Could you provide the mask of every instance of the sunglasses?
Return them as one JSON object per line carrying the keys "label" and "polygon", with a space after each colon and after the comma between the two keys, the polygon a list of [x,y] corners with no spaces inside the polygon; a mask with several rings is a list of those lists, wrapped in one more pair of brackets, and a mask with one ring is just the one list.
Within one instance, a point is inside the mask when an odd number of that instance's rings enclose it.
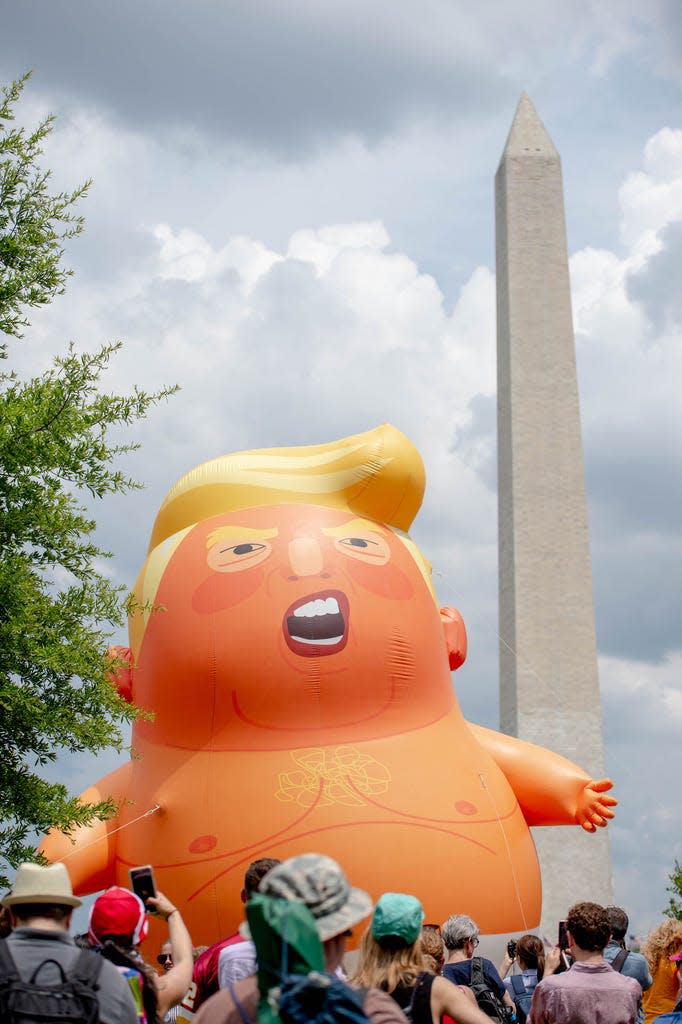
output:
{"label": "sunglasses", "polygon": [[422,929],[429,929],[437,932],[440,936],[441,932],[441,927],[439,924],[431,923],[422,923]]}
{"label": "sunglasses", "polygon": [[172,954],[159,954],[156,958],[158,965],[165,966],[166,962],[170,960],[172,964],[173,957],[172,959]]}

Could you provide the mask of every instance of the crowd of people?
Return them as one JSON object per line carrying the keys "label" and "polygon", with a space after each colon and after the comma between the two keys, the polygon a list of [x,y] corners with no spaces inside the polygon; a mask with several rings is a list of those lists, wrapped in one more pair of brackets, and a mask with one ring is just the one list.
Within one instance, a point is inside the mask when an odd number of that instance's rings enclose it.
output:
{"label": "crowd of people", "polygon": [[[626,949],[628,919],[625,910],[581,901],[567,911],[563,942],[549,949],[537,935],[528,934],[510,942],[499,966],[477,954],[480,936],[477,923],[465,914],[453,914],[442,924],[426,923],[420,899],[410,893],[384,893],[374,905],[369,895],[349,882],[340,866],[327,856],[310,852],[282,862],[268,857],[253,862],[246,871],[242,893],[245,918],[237,931],[209,947],[195,948],[178,908],[162,892],[143,900],[130,890],[115,885],[93,901],[87,935],[70,937],[71,915],[81,901],[74,895],[65,865],[20,865],[0,923],[0,1020],[82,1021],[86,1024],[182,1024],[264,1024],[304,1022],[356,1024],[491,1024],[654,1024],[682,1024],[682,921],[667,918],[648,938],[641,953]],[[151,914],[167,923],[168,933],[151,967],[141,952]],[[347,957],[347,940],[363,921],[367,921],[357,953]]]}

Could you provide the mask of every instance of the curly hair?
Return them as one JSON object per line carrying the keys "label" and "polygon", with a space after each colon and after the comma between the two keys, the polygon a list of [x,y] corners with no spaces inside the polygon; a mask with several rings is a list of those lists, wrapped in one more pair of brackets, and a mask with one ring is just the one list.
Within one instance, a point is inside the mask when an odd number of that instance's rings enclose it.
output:
{"label": "curly hair", "polygon": [[659,927],[650,933],[643,947],[642,951],[646,959],[652,974],[657,970],[661,961],[676,953],[682,949],[682,921],[671,918],[666,918]]}
{"label": "curly hair", "polygon": [[443,965],[445,957],[444,950],[444,942],[438,930],[432,927],[424,926],[421,933],[422,947],[425,968],[435,974],[439,974]]}
{"label": "curly hair", "polygon": [[244,880],[244,888],[247,898],[257,892],[261,881],[271,869],[281,863],[280,859],[270,858],[261,858],[251,862],[245,873]]}
{"label": "curly hair", "polygon": [[581,902],[570,908],[566,920],[566,926],[578,947],[586,951],[602,951],[607,944],[611,933],[611,927],[608,913],[603,906],[590,902]]}
{"label": "curly hair", "polygon": [[384,946],[374,938],[370,927],[365,930],[360,943],[358,960],[353,975],[349,980],[355,985],[365,988],[380,988],[391,994],[400,983],[409,988],[415,984],[420,972],[429,969],[423,956],[421,935],[409,946],[403,946],[397,949]]}

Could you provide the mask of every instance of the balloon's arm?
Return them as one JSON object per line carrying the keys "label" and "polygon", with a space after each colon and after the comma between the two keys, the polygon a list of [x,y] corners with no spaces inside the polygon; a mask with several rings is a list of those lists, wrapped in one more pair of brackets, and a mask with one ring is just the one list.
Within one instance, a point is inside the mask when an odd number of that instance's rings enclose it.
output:
{"label": "balloon's arm", "polygon": [[[105,821],[95,820],[91,825],[77,827],[69,836],[53,828],[42,840],[39,850],[49,862],[64,862],[69,872],[74,892],[79,895],[95,892],[115,884],[115,832],[119,823],[116,817]],[[118,804],[123,800],[127,792],[132,766],[130,762],[112,772],[93,786],[84,791],[79,798],[83,803],[98,803],[110,797]]]}
{"label": "balloon's arm", "polygon": [[527,823],[532,826],[543,825],[578,824],[588,832],[595,832],[598,827],[604,827],[614,815],[612,808],[617,805],[617,800],[607,794],[614,784],[609,779],[593,780],[573,762],[547,749],[486,728],[468,723],[472,732],[502,770],[515,794]]}

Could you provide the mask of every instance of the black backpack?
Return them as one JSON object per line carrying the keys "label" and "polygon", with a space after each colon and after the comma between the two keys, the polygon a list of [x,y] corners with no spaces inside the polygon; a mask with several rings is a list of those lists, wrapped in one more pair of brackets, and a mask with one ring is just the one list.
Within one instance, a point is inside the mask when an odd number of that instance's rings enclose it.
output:
{"label": "black backpack", "polygon": [[483,973],[482,958],[474,956],[471,961],[471,982],[470,986],[475,996],[479,1009],[492,1019],[500,1024],[508,1024],[509,1017],[504,1005],[496,993],[492,991]]}
{"label": "black backpack", "polygon": [[509,979],[512,985],[514,1002],[517,1010],[517,1016],[518,1024],[525,1024],[530,1008],[532,1000],[532,993],[527,991],[522,975],[516,974],[512,974]]}
{"label": "black backpack", "polygon": [[[102,965],[102,958],[89,951],[81,950],[70,971],[66,972],[56,960],[49,958],[38,965],[28,981],[22,980],[5,940],[0,940],[0,1021],[4,1024],[80,1024],[95,1024],[99,1021],[98,978]],[[48,964],[56,965],[60,975],[60,981],[49,985],[41,985],[38,980],[41,970]]]}

